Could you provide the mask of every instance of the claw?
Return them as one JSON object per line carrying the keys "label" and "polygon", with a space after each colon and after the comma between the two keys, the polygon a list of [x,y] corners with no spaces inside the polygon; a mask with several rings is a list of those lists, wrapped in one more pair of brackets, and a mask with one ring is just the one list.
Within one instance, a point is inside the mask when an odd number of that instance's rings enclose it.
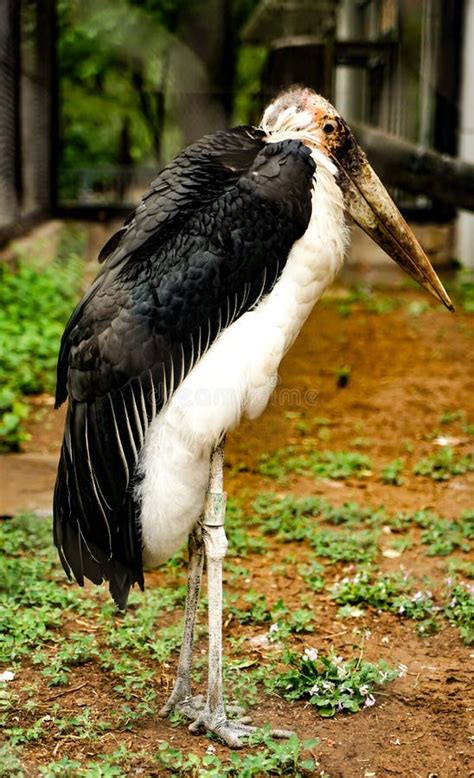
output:
{"label": "claw", "polygon": [[173,711],[175,711],[193,720],[197,718],[204,707],[204,698],[202,694],[200,694],[193,696],[189,695],[185,696],[181,694],[173,692],[165,704],[160,710],[158,715],[165,717]]}
{"label": "claw", "polygon": [[[193,734],[199,734],[205,731],[212,732],[218,736],[225,744],[231,748],[241,748],[246,744],[240,739],[248,737],[259,731],[259,727],[247,725],[251,720],[248,716],[238,720],[229,720],[221,715],[217,716],[213,716],[208,710],[204,710],[200,716],[189,725],[188,729]],[[270,731],[270,736],[278,739],[289,738],[296,733],[289,730],[275,729]]]}

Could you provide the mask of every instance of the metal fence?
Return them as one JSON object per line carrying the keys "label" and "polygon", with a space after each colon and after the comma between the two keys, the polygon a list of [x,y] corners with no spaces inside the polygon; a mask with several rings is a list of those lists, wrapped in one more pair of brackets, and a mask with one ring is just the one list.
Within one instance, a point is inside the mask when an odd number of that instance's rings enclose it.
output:
{"label": "metal fence", "polygon": [[53,103],[55,99],[54,78],[54,0],[0,0],[0,240],[5,240],[21,232],[30,224],[49,213],[52,199],[52,140],[55,136]]}
{"label": "metal fence", "polygon": [[[349,120],[359,120],[454,156],[457,150],[460,54],[462,50],[463,10],[465,0],[448,3],[437,0],[305,0],[282,3],[278,0],[262,0],[243,38],[244,45],[265,47],[268,59],[249,102],[254,106],[278,87],[299,80],[326,91],[324,83],[311,83],[327,69],[327,93],[332,87],[339,107]],[[15,236],[37,220],[50,215],[100,217],[127,211],[138,199],[167,157],[157,153],[155,168],[151,154],[142,165],[128,164],[129,155],[118,154],[106,165],[97,163],[94,168],[86,157],[83,166],[67,163],[64,152],[68,142],[64,119],[59,121],[61,106],[59,68],[56,63],[57,43],[56,0],[0,0],[0,242]],[[229,77],[225,99],[215,97],[225,86],[213,75],[206,57],[214,46],[220,74],[225,60],[225,47],[219,43],[229,28],[229,0],[216,0],[215,6],[222,18],[205,46],[201,45],[202,28],[178,28],[176,34],[175,73],[167,66],[155,91],[163,94],[175,138],[178,134],[180,147],[193,137],[225,125],[229,120],[235,82]],[[397,199],[412,219],[452,220],[455,211],[426,195],[414,197],[398,190]],[[193,52],[193,59],[179,64],[181,51]],[[324,10],[319,21],[314,16],[316,5]],[[208,13],[212,0],[201,0]],[[332,17],[326,10],[334,6]]]}

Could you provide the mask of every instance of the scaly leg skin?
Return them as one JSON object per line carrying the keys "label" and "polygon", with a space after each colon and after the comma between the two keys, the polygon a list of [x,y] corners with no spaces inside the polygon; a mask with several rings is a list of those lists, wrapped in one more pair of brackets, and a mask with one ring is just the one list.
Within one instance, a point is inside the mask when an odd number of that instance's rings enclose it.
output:
{"label": "scaly leg skin", "polygon": [[[223,697],[222,678],[222,565],[227,549],[227,540],[224,529],[225,507],[226,496],[223,490],[223,445],[216,448],[212,455],[209,488],[203,522],[203,531],[208,573],[209,654],[208,687],[207,701],[202,711],[189,727],[190,731],[195,734],[205,731],[212,731],[231,748],[239,748],[243,745],[241,738],[257,732],[257,727],[247,725],[247,720],[231,720],[227,718]],[[277,738],[289,738],[293,733],[287,730],[272,730],[271,735]]]}
{"label": "scaly leg skin", "polygon": [[[197,606],[199,598],[204,558],[204,544],[202,527],[199,523],[189,536],[189,562],[187,592],[185,610],[183,636],[175,685],[171,694],[159,713],[165,718],[173,710],[194,721],[204,708],[205,700],[202,694],[192,695],[192,659],[193,643]],[[244,714],[244,709],[238,706],[229,706],[229,712],[236,715]]]}
{"label": "scaly leg skin", "polygon": [[189,558],[188,581],[185,611],[183,636],[175,685],[170,697],[160,711],[160,716],[167,716],[173,709],[194,720],[203,706],[204,702],[203,694],[192,697],[191,682],[193,640],[197,605],[199,597],[204,559],[204,549],[202,527],[198,524],[189,537]]}

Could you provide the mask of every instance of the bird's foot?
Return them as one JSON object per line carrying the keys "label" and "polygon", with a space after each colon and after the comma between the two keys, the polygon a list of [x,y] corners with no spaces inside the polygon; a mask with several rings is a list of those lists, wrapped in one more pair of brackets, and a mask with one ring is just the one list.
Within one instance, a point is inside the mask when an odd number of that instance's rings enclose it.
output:
{"label": "bird's foot", "polygon": [[174,711],[183,715],[190,719],[195,720],[204,707],[204,699],[203,695],[180,694],[176,687],[165,704],[159,711],[160,716],[165,717]]}
{"label": "bird's foot", "polygon": [[[213,714],[206,705],[202,712],[189,726],[189,731],[194,734],[199,734],[206,731],[215,733],[225,744],[231,748],[240,748],[245,745],[241,739],[252,735],[258,732],[259,728],[254,726],[249,726],[250,717],[234,720],[228,720],[223,710]],[[294,734],[292,731],[286,730],[275,729],[270,731],[270,736],[276,738],[289,738]]]}
{"label": "bird's foot", "polygon": [[[165,717],[173,711],[185,716],[193,721],[197,720],[205,707],[205,700],[203,694],[192,695],[189,687],[177,683],[173,691],[165,704],[159,711],[160,716]],[[238,705],[230,704],[227,708],[228,713],[235,716],[244,716],[245,710]],[[248,723],[252,720],[249,717],[244,720]]]}

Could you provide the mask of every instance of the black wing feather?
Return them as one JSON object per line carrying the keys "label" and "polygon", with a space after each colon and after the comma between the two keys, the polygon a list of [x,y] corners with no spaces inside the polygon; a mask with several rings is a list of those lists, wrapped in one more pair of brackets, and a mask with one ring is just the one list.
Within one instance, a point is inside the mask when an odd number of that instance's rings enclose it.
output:
{"label": "black wing feather", "polygon": [[82,584],[85,576],[96,583],[106,579],[118,607],[125,607],[130,586],[137,582],[143,589],[142,557],[139,510],[135,497],[138,460],[149,423],[222,330],[255,305],[272,288],[283,269],[292,244],[305,232],[310,216],[314,165],[308,148],[296,141],[266,144],[262,132],[254,128],[239,128],[204,138],[184,152],[162,171],[142,203],[101,252],[104,268],[71,317],[62,340],[58,364],[57,407],[68,397],[69,404],[54,499],[54,538],[67,574]]}

